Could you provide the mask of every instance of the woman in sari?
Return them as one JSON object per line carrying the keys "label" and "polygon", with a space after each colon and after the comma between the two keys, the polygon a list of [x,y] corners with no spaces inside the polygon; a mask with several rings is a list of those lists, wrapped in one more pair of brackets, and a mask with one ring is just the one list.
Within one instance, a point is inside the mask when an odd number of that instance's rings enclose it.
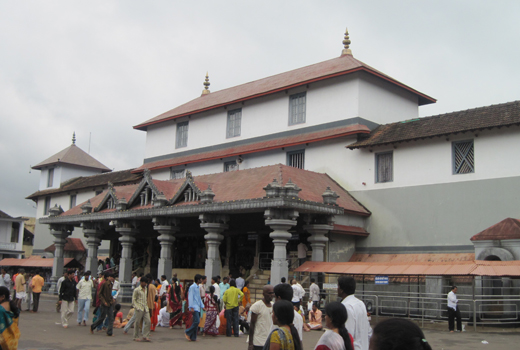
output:
{"label": "woman in sari", "polygon": [[182,293],[183,295],[182,287],[180,287],[177,278],[172,278],[172,284],[169,291],[169,300],[170,316],[169,325],[171,330],[175,325],[182,327]]}
{"label": "woman in sari", "polygon": [[188,293],[190,285],[191,284],[187,284],[186,286],[184,298],[185,304],[184,302],[183,315],[182,317],[186,327],[188,330],[191,326],[193,321],[193,315],[189,310],[189,306]]}
{"label": "woman in sari", "polygon": [[286,300],[278,300],[273,306],[273,324],[277,326],[269,335],[263,350],[301,350],[302,348],[299,335],[293,324],[294,314],[293,304]]}
{"label": "woman in sari", "polygon": [[18,348],[18,341],[20,337],[20,332],[18,326],[19,317],[20,311],[14,302],[10,301],[10,293],[8,289],[2,286],[0,289],[0,347],[4,350],[14,350]]}
{"label": "woman in sari", "polygon": [[248,287],[249,287],[249,281],[246,281],[243,288],[242,289],[244,296],[242,299],[242,305],[245,309],[247,305],[247,304],[251,304],[250,291]]}
{"label": "woman in sari", "polygon": [[217,304],[218,299],[216,295],[214,295],[215,289],[214,285],[209,287],[209,293],[205,294],[204,304],[206,312],[206,320],[204,326],[204,335],[209,334],[207,335],[218,336],[219,332],[216,326],[216,322],[218,317],[218,302]]}

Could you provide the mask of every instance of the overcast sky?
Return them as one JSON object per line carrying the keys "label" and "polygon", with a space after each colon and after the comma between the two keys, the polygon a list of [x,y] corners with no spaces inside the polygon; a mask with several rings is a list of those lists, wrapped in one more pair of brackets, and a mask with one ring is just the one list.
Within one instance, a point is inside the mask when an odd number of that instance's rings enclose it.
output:
{"label": "overcast sky", "polygon": [[420,108],[420,117],[512,101],[520,99],[520,1],[310,1],[146,1],[22,1],[0,0],[0,160],[2,165],[0,195],[0,210],[14,216],[35,216],[34,203],[24,198],[37,190],[40,172],[29,168],[70,145],[72,133],[76,132],[78,146],[88,152],[91,133],[90,154],[110,168],[120,170],[141,166],[144,156],[145,132],[134,130],[133,126],[201,95],[205,72],[209,71],[212,92],[229,87],[336,57],[341,53],[344,29],[348,26],[354,57],[414,88],[437,99],[438,103]]}

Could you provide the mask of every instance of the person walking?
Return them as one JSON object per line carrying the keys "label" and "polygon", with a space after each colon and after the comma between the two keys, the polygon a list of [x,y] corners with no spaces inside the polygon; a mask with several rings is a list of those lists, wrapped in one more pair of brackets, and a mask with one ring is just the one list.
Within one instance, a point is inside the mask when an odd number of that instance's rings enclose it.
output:
{"label": "person walking", "polygon": [[74,305],[77,301],[76,284],[74,280],[74,273],[72,270],[68,270],[65,278],[61,285],[59,293],[59,303],[61,307],[61,319],[63,328],[68,328],[68,322],[71,316],[74,312]]}
{"label": "person walking", "polygon": [[90,277],[90,271],[84,272],[84,278],[80,280],[81,281],[77,284],[78,294],[78,314],[77,319],[78,325],[86,326],[86,322],[88,319],[92,296],[93,283]]}
{"label": "person walking", "polygon": [[269,335],[270,330],[273,325],[272,316],[273,312],[272,305],[272,301],[274,297],[273,285],[265,285],[263,288],[263,299],[256,302],[250,307],[251,315],[251,319],[248,342],[248,350],[261,350],[263,347]]}
{"label": "person walking", "polygon": [[32,279],[32,284],[31,284],[33,299],[33,310],[30,312],[37,312],[39,307],[39,302],[42,289],[44,285],[44,281],[43,277],[40,276],[40,271],[36,270],[34,275]]}
{"label": "person walking", "polygon": [[215,288],[213,285],[209,287],[209,292],[205,296],[204,302],[206,313],[206,318],[204,326],[204,335],[209,335],[216,336],[219,334],[218,329],[216,325],[216,322],[218,318],[219,309],[218,298],[215,294]]}
{"label": "person walking", "polygon": [[298,283],[296,279],[292,279],[291,282],[291,286],[293,290],[293,297],[291,301],[295,307],[296,306],[299,310],[301,304],[301,300],[302,300],[305,293],[305,292],[299,283]]}
{"label": "person walking", "polygon": [[15,301],[17,306],[20,311],[22,310],[22,301],[26,296],[25,287],[26,289],[26,282],[24,274],[24,269],[20,269],[16,277],[15,276],[14,286],[16,293],[16,297]]}
{"label": "person walking", "polygon": [[310,279],[311,283],[311,284],[309,288],[310,299],[313,305],[319,306],[320,296],[320,290],[319,286],[315,283],[315,279],[313,278]]}
{"label": "person walking", "polygon": [[11,285],[11,278],[4,268],[2,268],[1,271],[0,282],[0,286],[4,286],[5,287],[10,291]]}
{"label": "person walking", "polygon": [[345,306],[348,316],[346,323],[346,328],[352,336],[354,340],[354,350],[368,350],[369,342],[369,323],[365,304],[360,300],[354,296],[356,288],[356,282],[354,278],[350,276],[343,276],[338,279],[338,296],[343,299],[341,303]]}
{"label": "person walking", "polygon": [[[133,340],[138,342],[141,341],[150,342],[150,317],[148,303],[148,290],[147,286],[148,280],[145,276],[140,279],[140,286],[134,289],[132,300],[132,304],[135,310],[133,318],[135,318],[134,335]],[[140,326],[142,321],[142,328]]]}
{"label": "person walking", "polygon": [[452,286],[451,290],[448,294],[447,297],[448,317],[449,331],[454,333],[454,320],[456,317],[457,323],[457,331],[460,332],[462,331],[461,315],[460,310],[458,307],[458,300],[456,295],[457,291],[457,286]]}
{"label": "person walking", "polygon": [[200,283],[202,275],[198,274],[194,276],[194,283],[189,287],[188,294],[188,301],[189,307],[188,311],[192,316],[192,322],[189,328],[185,332],[185,336],[187,340],[192,341],[196,341],[197,337],[197,333],[198,327],[200,320],[200,311],[205,309],[201,298],[198,284]]}
{"label": "person walking", "polygon": [[230,287],[225,292],[223,296],[223,301],[225,305],[225,315],[227,323],[226,332],[226,337],[231,337],[231,330],[233,327],[233,332],[235,337],[239,337],[239,324],[238,313],[239,309],[238,306],[241,300],[244,296],[243,292],[236,287],[236,283],[233,278],[230,282]]}
{"label": "person walking", "polygon": [[27,288],[26,293],[26,297],[27,309],[24,311],[30,311],[31,309],[31,304],[33,304],[32,289],[32,283],[33,273],[27,273],[26,276]]}
{"label": "person walking", "polygon": [[100,316],[90,327],[90,331],[93,335],[95,329],[103,323],[106,317],[108,317],[107,332],[107,336],[113,336],[114,310],[115,301],[112,295],[112,291],[114,279],[115,279],[113,274],[109,273],[106,280],[103,283],[99,291],[99,295],[100,307],[101,311]]}

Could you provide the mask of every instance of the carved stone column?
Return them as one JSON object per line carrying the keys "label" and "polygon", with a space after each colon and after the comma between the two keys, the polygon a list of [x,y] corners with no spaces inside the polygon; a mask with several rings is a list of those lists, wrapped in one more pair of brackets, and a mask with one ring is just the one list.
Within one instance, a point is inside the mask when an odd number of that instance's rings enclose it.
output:
{"label": "carved stone column", "polygon": [[205,273],[207,277],[207,285],[211,285],[211,277],[221,274],[221,268],[222,270],[219,248],[220,244],[224,237],[221,233],[228,228],[227,222],[229,221],[229,217],[226,215],[214,215],[202,214],[198,217],[201,223],[200,225],[207,233],[204,237],[208,246],[207,257],[205,264]]}
{"label": "carved stone column", "polygon": [[133,227],[129,224],[122,224],[121,226],[117,226],[115,230],[117,232],[122,236],[118,238],[122,246],[122,250],[119,267],[119,279],[120,283],[131,283],[132,265],[132,249],[136,239],[135,237],[138,231],[135,227]]}
{"label": "carved stone column", "polygon": [[333,225],[325,224],[311,224],[304,226],[304,229],[312,235],[307,239],[309,241],[312,248],[312,261],[325,261],[325,257],[324,253],[326,244],[328,242],[328,238],[325,236],[329,231],[333,229]]}
{"label": "carved stone column", "polygon": [[104,232],[100,229],[86,226],[83,229],[84,235],[87,239],[87,254],[85,271],[91,270],[92,276],[97,276],[97,272],[98,258],[97,260],[98,252],[98,248],[101,243],[101,238]]}
{"label": "carved stone column", "polygon": [[297,224],[296,220],[298,216],[298,212],[293,210],[269,209],[264,212],[265,224],[274,230],[269,237],[273,239],[274,247],[273,258],[271,266],[271,284],[276,285],[280,283],[282,277],[288,278],[289,268],[287,258],[286,259],[287,253],[286,246],[291,235],[288,231],[289,229]]}
{"label": "carved stone column", "polygon": [[67,237],[69,237],[72,232],[73,228],[67,226],[55,225],[51,225],[50,232],[54,237],[53,241],[55,246],[54,259],[53,264],[51,281],[52,283],[50,290],[52,292],[56,291],[56,286],[55,282],[63,275],[64,267],[64,245],[65,247]]}
{"label": "carved stone column", "polygon": [[174,219],[162,218],[154,218],[154,230],[158,231],[160,234],[158,238],[161,246],[160,257],[158,263],[158,276],[165,275],[168,281],[170,281],[172,274],[172,247],[175,240],[174,234],[179,231],[178,220]]}

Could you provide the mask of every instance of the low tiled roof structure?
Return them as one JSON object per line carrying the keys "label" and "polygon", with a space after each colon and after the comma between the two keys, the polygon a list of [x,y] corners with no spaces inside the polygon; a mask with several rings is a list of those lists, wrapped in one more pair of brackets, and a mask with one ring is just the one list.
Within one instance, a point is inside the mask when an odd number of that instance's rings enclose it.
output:
{"label": "low tiled roof structure", "polygon": [[109,182],[116,185],[121,185],[139,182],[142,178],[142,174],[133,174],[131,169],[120,171],[88,176],[73,178],[61,184],[59,188],[38,191],[25,198],[36,200],[38,197],[56,194],[65,192],[81,190],[101,186],[106,187]]}
{"label": "low tiled roof structure", "polygon": [[[36,256],[32,256],[29,258],[24,259],[8,258],[0,260],[0,266],[38,267],[43,268],[53,268],[54,259],[50,258],[44,258]],[[64,258],[64,267],[72,268],[79,267],[83,266],[73,258]]]}
{"label": "low tiled roof structure", "polygon": [[[193,184],[196,191],[204,191],[210,186],[215,195],[211,203],[216,204],[235,203],[251,201],[262,201],[266,196],[265,187],[275,179],[282,187],[290,181],[302,189],[295,200],[320,206],[324,205],[323,193],[328,187],[338,195],[335,208],[342,211],[364,216],[372,214],[368,210],[328,175],[300,169],[280,164],[262,167],[221,173],[194,176],[188,175],[186,179],[177,179],[165,181],[144,178],[142,183],[123,186],[115,186],[89,200],[94,211],[100,214],[117,212],[115,208],[110,209],[104,206],[107,196],[113,195],[118,201],[123,199],[129,204],[124,213],[126,214],[132,212],[138,213],[148,209],[154,210],[154,206],[151,202],[143,206],[139,200],[132,204],[132,198],[138,196],[146,181],[151,181],[157,192],[162,193],[168,202],[167,206],[158,209],[192,206],[192,208],[202,204],[196,201],[185,201],[181,195],[188,184]],[[82,214],[84,202],[61,214],[58,218],[90,214]],[[57,220],[51,217],[47,219],[39,219],[44,223]],[[180,200],[172,202],[175,198]]]}
{"label": "low tiled roof structure", "polygon": [[155,170],[163,168],[200,162],[211,160],[248,154],[304,144],[352,135],[359,134],[367,134],[371,131],[367,126],[358,124],[345,126],[311,132],[302,132],[292,136],[284,136],[267,140],[248,143],[215,150],[202,152],[188,155],[174,157],[167,159],[154,161],[143,164],[141,167],[135,169],[133,172],[141,172],[145,169]]}
{"label": "low tiled roof structure", "polygon": [[354,149],[393,144],[454,134],[477,131],[496,128],[515,126],[520,125],[520,101],[512,102],[460,111],[388,124],[380,126],[371,132],[370,137],[347,146],[350,149]]}
{"label": "low tiled roof structure", "polygon": [[520,277],[520,261],[486,261],[474,260],[476,261],[428,262],[389,262],[385,263],[369,262],[314,262],[310,261],[306,262],[295,270],[299,272],[318,272],[336,274],[363,275],[409,276],[503,276]]}
{"label": "low tiled roof structure", "polygon": [[67,164],[89,168],[101,170],[103,172],[108,172],[113,171],[82,150],[74,144],[73,144],[45,160],[32,167],[32,169],[40,169],[44,167],[56,164]]}
{"label": "low tiled roof structure", "polygon": [[475,259],[475,253],[441,253],[397,254],[374,254],[354,253],[349,262],[358,262],[395,263],[435,262],[433,263],[442,262],[450,262],[469,261],[473,262]]}
{"label": "low tiled roof structure", "polygon": [[357,72],[364,72],[378,77],[409,91],[418,96],[419,105],[434,103],[434,99],[405,85],[364,63],[356,59],[351,55],[342,55],[340,57],[275,75],[251,82],[226,89],[209,93],[204,95],[153,118],[138,125],[134,126],[135,129],[144,130],[150,125],[213,109],[235,103],[259,97],[322,80]]}
{"label": "low tiled roof structure", "polygon": [[520,239],[520,220],[515,219],[511,218],[508,218],[496,224],[471,237],[470,241],[489,240],[499,240],[516,239]]}
{"label": "low tiled roof structure", "polygon": [[[66,242],[64,247],[64,251],[69,251],[84,252],[85,248],[80,238],[72,238],[68,237],[70,238],[66,238]],[[54,253],[55,249],[55,244],[53,244],[43,250],[46,252],[50,252]]]}

